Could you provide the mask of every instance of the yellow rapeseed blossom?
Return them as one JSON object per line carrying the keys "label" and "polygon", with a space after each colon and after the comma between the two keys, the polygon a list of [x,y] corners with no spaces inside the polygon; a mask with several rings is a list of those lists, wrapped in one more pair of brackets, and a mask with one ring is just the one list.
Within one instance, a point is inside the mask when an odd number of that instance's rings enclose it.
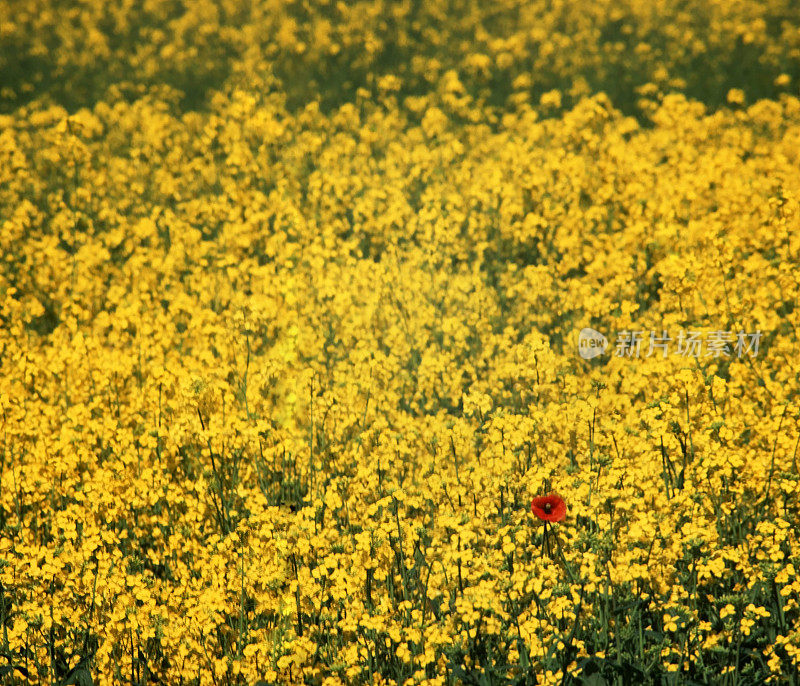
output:
{"label": "yellow rapeseed blossom", "polygon": [[[238,0],[124,3],[0,0],[0,399],[0,674],[37,683],[358,684],[560,683],[597,673],[616,681],[745,679],[784,684],[800,667],[799,315],[800,195],[800,10],[792,0],[508,1],[497,3],[267,2]],[[533,498],[558,493],[559,516],[531,507]],[[742,655],[760,657],[745,676]]]}

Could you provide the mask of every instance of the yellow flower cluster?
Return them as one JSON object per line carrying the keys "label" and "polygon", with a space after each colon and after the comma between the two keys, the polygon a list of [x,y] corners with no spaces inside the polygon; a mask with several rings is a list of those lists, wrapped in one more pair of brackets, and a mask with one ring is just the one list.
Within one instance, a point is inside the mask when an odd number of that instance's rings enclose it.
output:
{"label": "yellow flower cluster", "polygon": [[[800,14],[794,2],[544,0],[469,4],[456,13],[445,2],[170,2],[36,2],[1,3],[0,188],[0,674],[37,683],[109,683],[456,684],[478,678],[550,683],[599,672],[610,680],[735,677],[747,670],[780,684],[800,670],[800,359],[797,354],[800,325],[800,99],[790,93],[800,72]],[[530,510],[531,499],[552,489],[567,502],[567,519],[545,527]],[[591,360],[578,354],[582,329],[605,333],[609,348]],[[738,79],[742,62],[752,65],[752,81]]]}
{"label": "yellow flower cluster", "polygon": [[558,108],[602,89],[627,108],[635,108],[638,88],[649,93],[677,89],[714,104],[777,96],[800,78],[800,8],[794,0],[595,0],[501,0],[490,4],[474,0],[454,4],[440,1],[322,0],[301,3],[294,0],[126,0],[115,5],[94,0],[29,0],[22,5],[14,0],[0,0],[0,74],[0,111],[44,94],[67,106],[91,105],[99,96],[130,99],[166,84],[182,91],[184,105],[194,106],[227,80],[251,83],[255,77],[268,89],[276,78],[288,102],[298,106],[317,96],[326,107],[334,107],[363,95],[400,100],[405,111],[414,112],[429,98],[446,105],[466,119],[488,117],[483,107],[515,108],[528,102]]}

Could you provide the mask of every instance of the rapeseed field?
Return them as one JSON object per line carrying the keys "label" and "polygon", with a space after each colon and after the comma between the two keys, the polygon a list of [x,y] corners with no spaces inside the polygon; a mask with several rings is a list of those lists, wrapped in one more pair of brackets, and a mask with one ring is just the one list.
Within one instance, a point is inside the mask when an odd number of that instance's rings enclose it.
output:
{"label": "rapeseed field", "polygon": [[800,6],[793,0],[354,0],[306,0],[0,0],[0,684],[266,685],[799,684],[800,661]]}

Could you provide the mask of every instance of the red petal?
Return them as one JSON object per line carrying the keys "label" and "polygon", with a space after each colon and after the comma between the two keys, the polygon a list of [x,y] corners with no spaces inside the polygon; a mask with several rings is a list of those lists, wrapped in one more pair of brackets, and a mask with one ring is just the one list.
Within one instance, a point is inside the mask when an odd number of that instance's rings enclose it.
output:
{"label": "red petal", "polygon": [[[532,500],[531,509],[534,515],[543,521],[556,522],[563,520],[566,515],[566,504],[564,499],[553,493],[546,496],[541,496],[537,497]],[[548,504],[550,507],[548,512],[546,508]]]}

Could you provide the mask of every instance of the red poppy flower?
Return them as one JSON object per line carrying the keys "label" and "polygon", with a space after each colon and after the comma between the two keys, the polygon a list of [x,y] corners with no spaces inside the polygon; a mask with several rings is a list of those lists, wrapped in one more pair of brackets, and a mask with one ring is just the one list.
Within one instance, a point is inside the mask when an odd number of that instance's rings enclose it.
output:
{"label": "red poppy flower", "polygon": [[552,493],[546,496],[541,496],[534,498],[531,504],[531,510],[539,519],[548,522],[558,522],[563,520],[566,515],[566,503],[559,495]]}

